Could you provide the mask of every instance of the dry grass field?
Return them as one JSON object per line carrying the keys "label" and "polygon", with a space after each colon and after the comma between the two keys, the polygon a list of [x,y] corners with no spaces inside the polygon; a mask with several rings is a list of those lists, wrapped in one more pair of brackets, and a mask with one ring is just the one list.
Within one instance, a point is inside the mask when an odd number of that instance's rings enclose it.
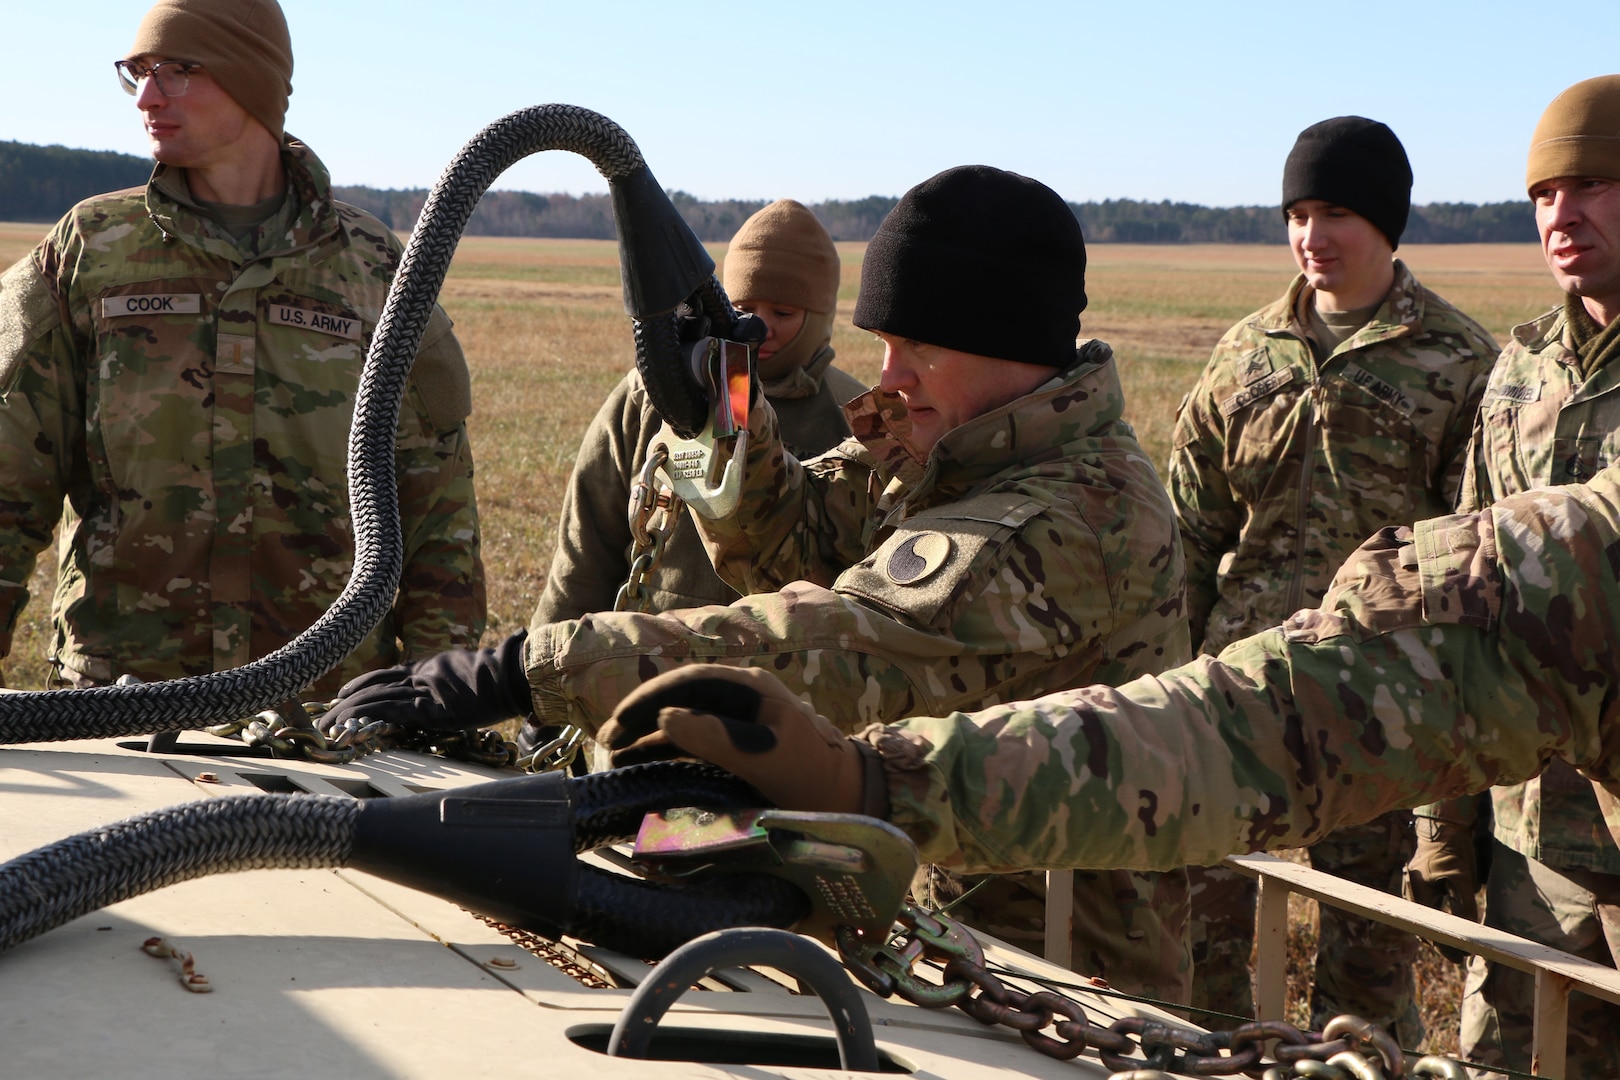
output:
{"label": "dry grass field", "polygon": [[[469,238],[462,243],[442,294],[471,364],[475,404],[472,425],[491,607],[491,641],[525,624],[545,581],[560,496],[579,439],[597,405],[634,359],[630,325],[621,310],[616,247],[608,242]],[[1175,408],[1221,334],[1236,320],[1279,295],[1294,271],[1288,252],[1280,247],[1098,245],[1091,248],[1083,334],[1111,342],[1119,358],[1132,420],[1155,462],[1165,463]],[[1399,252],[1423,281],[1480,320],[1501,342],[1512,325],[1551,307],[1558,298],[1534,245],[1458,245],[1407,248]],[[850,327],[863,244],[840,244],[845,266],[835,344],[843,367],[869,383],[876,380],[882,354],[873,338]],[[31,689],[43,685],[47,601],[34,600],[25,613],[6,672],[8,685]],[[1453,968],[1429,953],[1419,977],[1427,992],[1426,1019],[1437,1047],[1453,1039],[1458,981]],[[1295,1001],[1305,981],[1315,920],[1302,904],[1292,941]],[[45,230],[38,225],[0,225],[0,266],[24,254]],[[35,574],[34,596],[49,598],[45,566]]]}

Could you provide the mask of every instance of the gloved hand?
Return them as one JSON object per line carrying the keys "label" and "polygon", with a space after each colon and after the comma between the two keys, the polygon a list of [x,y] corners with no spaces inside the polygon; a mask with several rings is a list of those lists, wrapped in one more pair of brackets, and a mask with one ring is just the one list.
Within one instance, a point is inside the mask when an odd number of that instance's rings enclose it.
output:
{"label": "gloved hand", "polygon": [[[1469,826],[1434,818],[1416,817],[1414,821],[1417,838],[1416,850],[1407,865],[1402,891],[1407,899],[1473,921],[1480,921],[1477,900],[1478,881],[1473,829]],[[1448,946],[1437,946],[1440,952],[1455,964],[1466,960],[1466,953]]]}
{"label": "gloved hand", "polygon": [[344,684],[332,706],[316,723],[327,737],[377,721],[387,721],[404,728],[423,731],[450,731],[481,727],[530,712],[532,703],[522,658],[526,631],[519,631],[494,648],[449,651],[417,662],[366,673]]}
{"label": "gloved hand", "polygon": [[761,345],[769,334],[769,328],[763,319],[755,314],[735,311],[735,320],[728,336],[732,340],[755,346]]}
{"label": "gloved hand", "polygon": [[717,764],[749,783],[776,806],[788,810],[854,813],[887,818],[889,803],[881,763],[874,749],[846,736],[789,691],[775,676],[764,670],[695,663],[654,678],[624,698],[597,736],[610,749],[615,767],[688,754]]}

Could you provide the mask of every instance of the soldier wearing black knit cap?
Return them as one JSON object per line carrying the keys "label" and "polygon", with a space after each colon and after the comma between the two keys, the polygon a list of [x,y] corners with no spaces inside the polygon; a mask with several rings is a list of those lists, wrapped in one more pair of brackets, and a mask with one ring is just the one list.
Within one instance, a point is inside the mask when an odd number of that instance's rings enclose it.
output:
{"label": "soldier wearing black knit cap", "polygon": [[[1085,246],[1076,217],[1061,197],[1033,179],[985,166],[964,166],[934,176],[907,192],[867,247],[854,323],[877,334],[886,346],[881,386],[845,406],[853,437],[828,453],[802,462],[786,449],[779,415],[766,397],[750,410],[739,505],[723,518],[692,513],[719,575],[745,595],[731,604],[648,613],[609,612],[531,626],[520,662],[502,649],[431,662],[345,696],[327,715],[346,726],[373,720],[463,726],[473,710],[488,724],[530,706],[539,724],[570,722],[599,735],[621,765],[654,750],[623,730],[600,729],[614,704],[655,674],[702,660],[770,671],[845,731],[914,713],[1017,700],[1088,682],[1119,683],[1187,658],[1181,563],[1165,489],[1122,416],[1124,401],[1112,350],[1101,341],[1076,341],[1085,304]],[[1077,969],[1155,996],[1181,998],[1187,982],[1184,876],[1102,872],[1083,874],[1071,955]],[[1010,776],[995,798],[1016,801],[1024,779]],[[1040,917],[1039,897],[1022,900]]]}
{"label": "soldier wearing black knit cap", "polygon": [[[1485,330],[1426,288],[1393,256],[1407,222],[1412,175],[1403,147],[1387,125],[1349,115],[1315,124],[1301,132],[1283,168],[1283,211],[1299,274],[1282,298],[1228,330],[1177,416],[1170,467],[1171,490],[1186,554],[1193,647],[1209,654],[1320,602],[1337,568],[1366,537],[1388,525],[1448,513],[1455,503],[1471,428],[1497,348]],[[1417,939],[1363,919],[1324,909],[1312,1001],[1313,1022],[1348,1011],[1394,1029],[1403,1046],[1418,1046],[1424,1032],[1413,1001],[1412,966]],[[1254,931],[1255,884],[1230,870],[1193,870],[1194,1004],[1229,1013],[1253,1015],[1248,966]],[[1412,844],[1409,815],[1392,816],[1335,833],[1310,851],[1313,865],[1367,885],[1392,890]]]}

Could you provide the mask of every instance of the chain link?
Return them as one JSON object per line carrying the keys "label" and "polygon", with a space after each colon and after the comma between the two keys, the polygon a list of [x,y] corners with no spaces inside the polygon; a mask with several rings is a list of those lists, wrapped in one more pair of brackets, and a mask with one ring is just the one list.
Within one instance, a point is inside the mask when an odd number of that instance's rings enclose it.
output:
{"label": "chain link", "polygon": [[527,754],[518,756],[514,764],[517,768],[532,773],[571,769],[579,756],[590,741],[589,736],[581,729],[572,725],[559,725],[558,735],[537,747]]}
{"label": "chain link", "polygon": [[[1092,1024],[1082,1004],[1050,988],[1027,992],[1009,984],[986,967],[982,949],[969,932],[953,920],[907,903],[899,915],[896,935],[881,945],[860,940],[856,935],[840,932],[837,946],[846,965],[869,989],[883,997],[896,995],[923,1008],[958,1007],[982,1023],[1016,1030],[1032,1048],[1057,1059],[1071,1059],[1093,1048],[1116,1080],[1158,1080],[1180,1076],[1229,1076],[1261,1068],[1267,1041],[1278,1040],[1273,1063],[1263,1074],[1265,1080],[1284,1080],[1291,1077],[1320,1077],[1332,1080],[1399,1080],[1406,1077],[1433,1077],[1454,1080],[1466,1076],[1460,1064],[1438,1056],[1423,1057],[1408,1073],[1403,1052],[1386,1032],[1355,1016],[1336,1017],[1320,1032],[1308,1032],[1282,1021],[1253,1021],[1222,1032],[1198,1032],[1146,1017],[1123,1017],[1105,1027]],[[914,968],[921,959],[943,964],[940,983],[924,979]]]}
{"label": "chain link", "polygon": [[379,720],[358,729],[344,729],[327,738],[313,724],[314,719],[324,714],[335,702],[303,703],[291,701],[252,716],[204,729],[211,735],[239,739],[249,746],[267,748],[274,757],[300,759],[327,764],[346,764],[368,754],[390,749],[407,749],[494,767],[511,765],[517,758],[516,747],[492,729],[427,732]]}
{"label": "chain link", "polygon": [[668,542],[682,516],[683,502],[667,485],[660,484],[656,473],[669,461],[669,449],[661,442],[649,448],[648,456],[632,485],[628,508],[628,518],[632,539],[628,577],[617,593],[613,610],[647,612],[651,607],[653,596],[647,582],[661,562]]}

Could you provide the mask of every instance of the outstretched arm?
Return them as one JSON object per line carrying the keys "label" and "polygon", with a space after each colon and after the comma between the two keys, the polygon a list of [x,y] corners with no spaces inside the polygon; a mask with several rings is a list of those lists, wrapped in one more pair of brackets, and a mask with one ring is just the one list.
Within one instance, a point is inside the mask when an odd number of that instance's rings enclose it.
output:
{"label": "outstretched arm", "polygon": [[[1334,829],[1397,808],[1531,777],[1558,755],[1601,783],[1620,785],[1620,711],[1615,692],[1620,673],[1620,589],[1609,553],[1620,541],[1620,476],[1603,475],[1592,485],[1517,496],[1488,510],[1379,532],[1347,562],[1320,609],[1173,671],[1113,688],[1091,687],[979,711],[868,728],[860,735],[883,759],[890,818],[913,836],[926,860],[973,870],[1074,866],[1166,869],[1242,851],[1304,845]],[[703,754],[772,794],[771,748],[707,741]],[[1616,802],[1599,790],[1612,819]]]}

